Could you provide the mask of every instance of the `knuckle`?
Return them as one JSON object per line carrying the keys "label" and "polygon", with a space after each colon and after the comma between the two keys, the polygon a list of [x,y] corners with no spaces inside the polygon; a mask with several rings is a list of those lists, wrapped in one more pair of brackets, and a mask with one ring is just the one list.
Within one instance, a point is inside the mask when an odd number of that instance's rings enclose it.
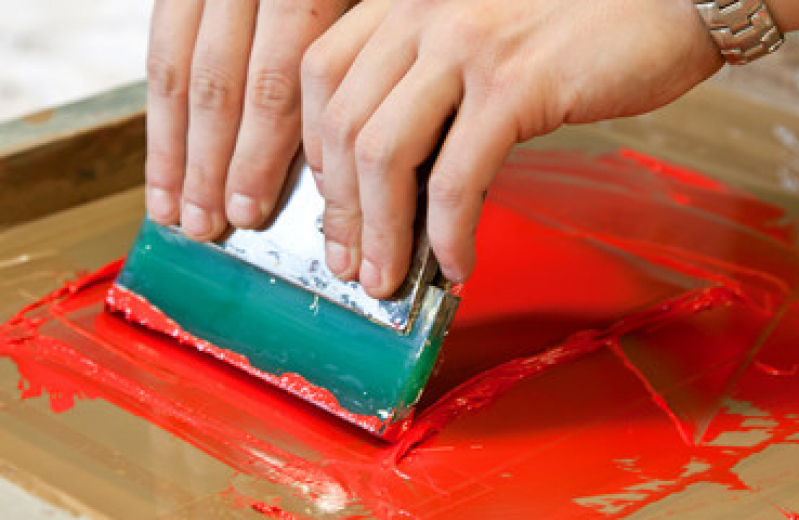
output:
{"label": "knuckle", "polygon": [[438,0],[403,0],[405,1],[393,3],[391,15],[392,15],[396,18],[402,17],[408,20],[415,20],[429,14],[431,7],[438,7],[434,4],[439,4]]}
{"label": "knuckle", "polygon": [[160,148],[148,148],[145,164],[145,171],[146,181],[148,185],[171,191],[180,189],[181,186],[183,162],[177,156]]}
{"label": "knuckle", "polygon": [[[516,115],[513,123],[518,141],[523,141],[531,139],[535,137],[545,135],[555,131],[566,121],[571,117],[568,112],[563,112],[558,109],[555,103],[545,104],[538,110],[530,113]],[[584,123],[589,121],[574,120],[575,123]]]}
{"label": "knuckle", "polygon": [[213,174],[210,170],[199,163],[190,161],[187,166],[186,171],[186,177],[184,183],[184,196],[189,200],[199,206],[208,208],[215,207],[222,198],[221,190],[218,186],[217,176]]}
{"label": "knuckle", "polygon": [[301,63],[301,74],[304,82],[310,82],[316,84],[326,85],[331,83],[331,79],[333,75],[333,68],[332,61],[321,45],[317,41],[310,45],[304,54]]}
{"label": "knuckle", "polygon": [[354,152],[357,167],[359,172],[369,174],[384,172],[391,167],[392,155],[391,150],[381,132],[372,129],[367,126],[358,136],[355,141]]}
{"label": "knuckle", "polygon": [[270,7],[277,16],[285,17],[289,16],[306,18],[319,16],[319,11],[331,8],[328,4],[336,3],[329,0],[281,0],[275,1],[273,0]]}
{"label": "knuckle", "polygon": [[206,66],[198,66],[192,72],[190,91],[190,97],[192,105],[197,108],[212,110],[222,110],[229,109],[233,106],[234,96],[234,88],[231,80],[224,72],[218,69]]}
{"label": "knuckle", "polygon": [[431,177],[428,186],[428,195],[431,204],[439,206],[443,209],[452,209],[460,207],[465,202],[466,194],[465,186],[450,175],[440,174]]}
{"label": "knuckle", "polygon": [[501,99],[508,100],[513,98],[514,87],[518,84],[518,74],[508,73],[500,68],[494,67],[493,64],[487,64],[482,67],[477,67],[473,78],[483,88],[485,97],[491,99]]}
{"label": "knuckle", "polygon": [[260,185],[264,184],[264,181],[267,169],[267,161],[258,157],[238,155],[232,159],[229,169],[228,183],[238,192],[253,193],[258,193]]}
{"label": "knuckle", "polygon": [[355,208],[327,201],[323,218],[323,227],[325,236],[329,239],[336,241],[345,245],[355,245],[360,241],[361,231],[361,223],[360,212]]}
{"label": "knuckle", "polygon": [[346,147],[352,144],[357,137],[359,128],[352,116],[351,112],[346,104],[334,99],[327,106],[324,113],[322,125],[323,139],[328,143],[341,147]]}
{"label": "knuckle", "polygon": [[226,184],[226,189],[229,194],[234,192],[247,195],[255,199],[259,199],[266,203],[272,204],[278,199],[285,177],[284,173],[278,170],[275,165],[281,163],[272,160],[267,156],[259,154],[255,155],[234,157],[229,168]]}
{"label": "knuckle", "polygon": [[[518,135],[520,140],[550,133],[556,130],[566,122],[571,116],[580,116],[574,109],[580,102],[581,91],[573,88],[573,83],[559,83],[553,80],[555,73],[549,73],[539,80],[539,87],[538,102],[533,110],[528,113],[516,114],[520,121],[519,125],[520,131]],[[577,120],[573,122],[588,122]]]}
{"label": "knuckle", "polygon": [[440,21],[441,25],[439,29],[439,33],[447,36],[455,41],[471,43],[490,41],[488,38],[491,32],[486,23],[481,18],[472,16],[468,10],[464,12],[447,17]]}
{"label": "knuckle", "polygon": [[404,240],[413,235],[413,219],[406,216],[385,215],[380,218],[376,218],[364,219],[363,227],[364,229],[363,235],[368,238],[370,242],[387,251],[393,250],[393,245]]}
{"label": "knuckle", "polygon": [[182,204],[190,204],[199,208],[209,213],[215,213],[222,210],[224,207],[221,197],[219,200],[209,197],[205,193],[186,190],[184,190],[181,200]]}
{"label": "knuckle", "polygon": [[187,74],[171,60],[157,53],[151,53],[148,57],[146,65],[146,71],[148,79],[148,89],[153,93],[161,97],[174,98],[186,97],[187,93]]}
{"label": "knuckle", "polygon": [[219,210],[223,207],[221,201],[218,201],[214,198],[208,196],[208,194],[202,191],[196,191],[185,189],[182,195],[182,202],[191,204],[206,211],[206,212],[213,213]]}
{"label": "knuckle", "polygon": [[267,115],[275,117],[289,115],[299,107],[299,95],[297,82],[292,79],[288,73],[279,70],[263,69],[255,72],[252,78],[249,93],[249,101],[251,105]]}

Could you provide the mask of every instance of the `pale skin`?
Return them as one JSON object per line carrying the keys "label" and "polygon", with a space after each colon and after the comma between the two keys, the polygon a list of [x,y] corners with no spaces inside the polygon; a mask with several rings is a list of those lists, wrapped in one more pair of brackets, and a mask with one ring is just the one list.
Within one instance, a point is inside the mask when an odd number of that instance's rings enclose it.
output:
{"label": "pale skin", "polygon": [[[271,214],[287,168],[301,143],[326,203],[324,223],[328,267],[340,278],[360,281],[372,297],[388,297],[402,281],[409,265],[415,209],[416,169],[442,139],[444,143],[428,183],[427,232],[444,275],[455,282],[465,282],[475,267],[474,238],[483,198],[512,146],[563,126],[643,113],[668,104],[714,73],[723,64],[717,48],[689,0],[364,0],[358,3],[337,0],[155,0],[148,65],[147,208],[152,219],[162,224],[181,224],[186,235],[197,240],[214,240],[230,225],[241,228],[260,227]],[[799,28],[799,1],[771,0],[768,4],[783,32]]]}

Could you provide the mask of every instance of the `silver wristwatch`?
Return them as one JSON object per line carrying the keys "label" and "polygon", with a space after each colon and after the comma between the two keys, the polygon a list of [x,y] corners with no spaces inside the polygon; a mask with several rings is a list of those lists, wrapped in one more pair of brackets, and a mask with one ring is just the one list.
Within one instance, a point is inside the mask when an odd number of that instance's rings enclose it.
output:
{"label": "silver wristwatch", "polygon": [[695,5],[719,47],[724,58],[731,64],[744,64],[771,53],[781,46],[784,40],[769,11],[764,0],[694,0]]}

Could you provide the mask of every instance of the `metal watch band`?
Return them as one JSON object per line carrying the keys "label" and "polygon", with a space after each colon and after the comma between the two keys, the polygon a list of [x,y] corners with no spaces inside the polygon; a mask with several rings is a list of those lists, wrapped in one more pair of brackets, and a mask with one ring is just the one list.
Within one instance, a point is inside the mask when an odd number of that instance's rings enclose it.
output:
{"label": "metal watch band", "polygon": [[709,28],[725,59],[732,64],[745,64],[770,53],[780,47],[784,40],[767,7],[763,0],[693,0],[700,15]]}

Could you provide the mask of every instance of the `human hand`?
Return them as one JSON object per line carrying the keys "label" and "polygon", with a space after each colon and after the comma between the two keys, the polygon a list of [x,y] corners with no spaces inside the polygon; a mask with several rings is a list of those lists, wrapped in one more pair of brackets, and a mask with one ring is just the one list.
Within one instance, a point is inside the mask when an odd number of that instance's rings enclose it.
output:
{"label": "human hand", "polygon": [[187,236],[200,240],[213,239],[223,232],[229,222],[243,228],[259,226],[271,212],[292,158],[298,149],[300,132],[300,101],[299,70],[301,58],[308,45],[343,13],[349,4],[346,0],[156,0],[152,21],[148,65],[148,110],[147,127],[146,196],[149,215],[156,222],[167,225],[180,223]]}
{"label": "human hand", "polygon": [[563,124],[584,123],[650,111],[673,100],[721,67],[720,54],[690,0],[434,0],[363,0],[309,47],[302,65],[303,139],[308,161],[316,173],[326,204],[323,226],[327,240],[327,264],[334,273],[345,279],[359,279],[369,294],[378,298],[390,295],[405,277],[411,254],[416,188],[415,168],[431,153],[444,131],[445,123],[455,114],[428,183],[427,232],[443,274],[452,281],[463,282],[474,268],[474,235],[485,193],[513,144],[553,131]]}

